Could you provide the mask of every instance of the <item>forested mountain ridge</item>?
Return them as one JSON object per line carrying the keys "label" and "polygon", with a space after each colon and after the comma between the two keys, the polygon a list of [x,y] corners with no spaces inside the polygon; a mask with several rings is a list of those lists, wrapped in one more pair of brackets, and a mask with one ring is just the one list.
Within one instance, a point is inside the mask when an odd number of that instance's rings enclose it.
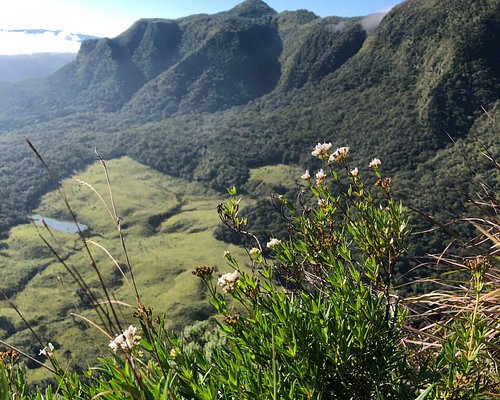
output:
{"label": "forested mountain ridge", "polygon": [[[39,121],[82,111],[95,111],[116,112],[129,102],[126,112],[142,116],[148,110],[157,118],[163,118],[177,111],[187,112],[214,111],[245,103],[272,90],[281,75],[279,58],[282,51],[281,39],[277,29],[276,12],[260,1],[246,1],[232,10],[214,15],[200,15],[174,20],[157,19],[139,20],[129,29],[115,38],[94,39],[83,42],[77,58],[47,79],[20,84],[3,93],[1,97],[5,102],[0,123],[0,129],[32,122],[34,118]],[[22,110],[22,104],[38,102],[37,107]],[[19,113],[11,113],[18,104]]]}
{"label": "forested mountain ridge", "polygon": [[[63,177],[92,160],[91,151],[97,145],[106,157],[126,154],[163,172],[201,181],[220,190],[232,184],[245,185],[251,167],[280,163],[305,163],[306,150],[319,141],[329,140],[356,148],[357,160],[380,155],[389,174],[397,174],[402,186],[411,182],[411,188],[428,189],[426,163],[435,161],[441,151],[448,151],[448,135],[467,141],[476,130],[492,141],[492,153],[498,152],[498,142],[481,106],[495,115],[500,89],[500,61],[497,49],[500,42],[500,2],[496,0],[409,0],[394,8],[374,30],[364,27],[362,18],[320,18],[307,11],[277,13],[259,0],[247,0],[230,11],[213,15],[197,15],[177,20],[140,20],[118,37],[84,42],[77,59],[46,79],[0,87],[0,117],[2,174],[0,178],[3,189],[0,213],[3,228],[24,217],[39,195],[48,189],[46,180],[22,142],[24,136],[30,136]],[[442,188],[435,196],[444,196],[451,188]],[[411,176],[418,166],[420,176]]]}

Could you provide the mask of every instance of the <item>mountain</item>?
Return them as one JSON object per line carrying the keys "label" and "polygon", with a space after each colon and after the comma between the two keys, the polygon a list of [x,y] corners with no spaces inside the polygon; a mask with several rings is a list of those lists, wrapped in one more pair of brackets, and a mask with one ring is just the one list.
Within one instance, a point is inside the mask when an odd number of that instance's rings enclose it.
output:
{"label": "mountain", "polygon": [[[500,2],[496,0],[406,0],[384,17],[359,18],[319,17],[305,10],[277,13],[260,0],[247,0],[229,11],[211,15],[196,15],[175,20],[142,19],[116,38],[84,40],[76,59],[47,78],[0,86],[0,132],[1,187],[0,217],[3,229],[22,219],[50,186],[21,139],[29,135],[62,178],[93,160],[92,151],[96,145],[107,158],[125,154],[162,172],[202,182],[221,191],[232,183],[244,188],[251,168],[280,163],[312,167],[308,154],[316,142],[326,140],[353,148],[354,164],[377,156],[383,159],[385,172],[396,176],[403,197],[430,211],[454,189],[471,189],[458,179],[449,181],[450,188],[433,187],[434,172],[452,174],[455,167],[448,167],[443,153],[460,163],[450,151],[450,136],[470,147],[477,132],[493,144],[489,151],[497,155],[500,146],[482,108],[497,116],[500,87],[500,55],[496,50],[500,42]],[[477,176],[491,176],[487,165],[479,166]],[[433,195],[414,200],[415,195],[431,191]]]}
{"label": "mountain", "polygon": [[[97,109],[107,112],[114,112],[123,108],[127,114],[140,114],[142,119],[151,120],[178,112],[185,113],[205,111],[211,112],[247,103],[273,90],[281,76],[281,64],[289,61],[281,57],[282,52],[291,52],[296,43],[300,43],[302,35],[306,34],[306,30],[288,31],[290,48],[284,49],[279,29],[280,16],[261,1],[246,1],[229,11],[211,16],[194,16],[173,21],[160,19],[140,20],[124,33],[113,39],[88,40],[83,43],[76,59],[49,78],[35,83],[29,82],[12,89],[10,93],[2,97],[9,100],[10,110],[0,111],[0,129],[16,127],[30,122],[44,120],[81,111],[93,111]],[[27,111],[19,107],[20,113],[11,112],[16,103],[24,103],[34,98],[43,100],[44,106]],[[325,19],[307,32],[310,36],[327,25],[341,21]],[[297,19],[293,26],[299,27],[304,23],[312,23],[308,13],[309,18]],[[295,75],[302,74],[302,79],[308,79],[308,71],[292,71],[290,79]],[[328,41],[343,41],[343,34],[326,39],[325,45],[329,45]],[[336,52],[334,47],[324,55],[323,65],[328,63],[328,54]],[[358,48],[365,37],[364,32],[357,42]]]}

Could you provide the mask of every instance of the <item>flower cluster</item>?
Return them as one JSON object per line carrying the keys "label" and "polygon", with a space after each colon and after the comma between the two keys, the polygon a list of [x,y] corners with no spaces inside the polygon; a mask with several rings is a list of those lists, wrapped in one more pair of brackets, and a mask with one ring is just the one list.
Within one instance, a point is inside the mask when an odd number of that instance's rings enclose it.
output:
{"label": "flower cluster", "polygon": [[348,158],[347,157],[349,153],[349,147],[341,147],[336,149],[334,153],[331,154],[328,160],[328,163],[339,162],[340,162],[346,158]]}
{"label": "flower cluster", "polygon": [[238,322],[239,318],[239,314],[237,313],[235,313],[231,315],[224,318],[224,322],[225,322],[229,325],[234,325]]}
{"label": "flower cluster", "polygon": [[16,364],[20,357],[20,353],[14,350],[10,349],[8,349],[8,350],[4,352],[0,352],[0,364],[3,364],[4,366]]}
{"label": "flower cluster", "polygon": [[320,207],[323,207],[328,205],[328,200],[320,198],[319,198],[317,202]]}
{"label": "flower cluster", "polygon": [[320,169],[316,174],[316,184],[319,186],[323,181],[326,176],[323,169]]}
{"label": "flower cluster", "polygon": [[332,143],[322,143],[324,144],[318,143],[315,147],[311,154],[312,154],[312,156],[320,158],[326,157],[328,155],[328,151],[331,149],[332,145]]}
{"label": "flower cluster", "polygon": [[391,186],[393,181],[391,177],[387,177],[385,178],[380,178],[376,181],[375,186],[380,187],[386,191],[388,191],[389,190]]}
{"label": "flower cluster", "polygon": [[169,354],[169,355],[171,359],[175,359],[178,355],[179,354],[177,350],[174,348],[172,348]]}
{"label": "flower cluster", "polygon": [[381,163],[380,159],[376,158],[375,158],[368,164],[369,168],[378,168],[381,164]]}
{"label": "flower cluster", "polygon": [[236,284],[240,277],[240,273],[237,271],[232,272],[234,273],[227,273],[221,276],[218,280],[218,285],[222,286],[222,290],[226,293],[227,293],[233,290]]}
{"label": "flower cluster", "polygon": [[269,242],[267,242],[266,246],[271,249],[272,249],[280,245],[282,241],[276,238],[272,238]]}
{"label": "flower cluster", "polygon": [[116,353],[120,349],[125,352],[130,352],[138,343],[141,338],[137,333],[137,328],[131,325],[124,331],[124,332],[116,336],[114,340],[110,341],[109,346],[112,351]]}
{"label": "flower cluster", "polygon": [[249,250],[249,254],[255,256],[259,256],[261,254],[261,250],[259,248],[253,247],[253,248]]}
{"label": "flower cluster", "polygon": [[51,357],[53,354],[55,348],[54,348],[53,344],[49,342],[48,345],[39,351],[39,355],[43,355],[47,357]]}

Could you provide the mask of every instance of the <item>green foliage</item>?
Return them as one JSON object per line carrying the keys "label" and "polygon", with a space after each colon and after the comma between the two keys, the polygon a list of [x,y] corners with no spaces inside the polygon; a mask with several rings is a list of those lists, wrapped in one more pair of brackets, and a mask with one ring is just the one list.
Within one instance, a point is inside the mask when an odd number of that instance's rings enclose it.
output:
{"label": "green foliage", "polygon": [[[404,253],[410,231],[405,208],[392,196],[392,179],[383,175],[380,159],[369,163],[370,172],[351,167],[349,147],[342,147],[330,154],[331,143],[319,143],[312,154],[325,164],[312,178],[307,170],[302,177],[305,185],[296,205],[281,195],[278,199],[286,212],[288,232],[287,238],[270,237],[265,249],[256,236],[247,230],[248,220],[241,214],[240,199],[234,186],[228,190],[229,199],[218,207],[219,216],[228,227],[248,237],[254,247],[247,248],[249,268],[244,268],[230,251],[223,253],[231,270],[214,281],[214,266],[199,266],[193,272],[205,285],[212,305],[217,312],[217,324],[197,323],[178,335],[167,330],[165,316],[154,316],[152,309],[143,305],[141,298],[136,291],[135,323],[114,337],[106,324],[98,328],[109,337],[111,354],[100,359],[100,365],[89,370],[82,376],[62,369],[58,360],[60,349],[49,344],[43,350],[58,384],[27,393],[23,365],[17,365],[18,353],[9,351],[0,364],[0,383],[3,395],[34,399],[70,398],[205,399],[223,398],[238,399],[327,399],[361,398],[366,399],[482,399],[498,395],[498,350],[495,345],[498,334],[498,257],[495,249],[498,245],[498,204],[495,198],[481,199],[477,204],[489,209],[491,219],[471,218],[470,222],[482,235],[477,242],[491,241],[491,254],[466,258],[463,262],[468,278],[453,291],[428,293],[416,299],[402,299],[393,286],[395,263]],[[457,265],[456,260],[439,255],[440,262]],[[98,309],[110,318],[116,318],[103,309]],[[373,185],[368,183],[371,175],[377,179]],[[117,318],[117,326],[127,326]]]}

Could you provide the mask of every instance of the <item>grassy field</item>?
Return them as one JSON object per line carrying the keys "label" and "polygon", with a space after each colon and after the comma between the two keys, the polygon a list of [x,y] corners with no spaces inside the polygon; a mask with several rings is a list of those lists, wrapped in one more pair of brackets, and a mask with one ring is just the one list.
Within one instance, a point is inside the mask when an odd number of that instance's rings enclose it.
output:
{"label": "grassy field", "polygon": [[[212,311],[205,299],[200,280],[191,274],[194,267],[200,265],[214,265],[221,274],[228,270],[223,258],[224,251],[229,249],[234,256],[245,261],[245,251],[214,239],[213,232],[219,221],[215,208],[224,197],[197,183],[190,183],[164,175],[127,158],[108,161],[113,195],[117,206],[136,279],[143,302],[153,307],[155,314],[166,313],[170,328],[179,328],[192,321],[206,318]],[[39,233],[46,237],[68,264],[75,266],[90,285],[97,288],[97,278],[76,234],[65,234],[32,224],[16,226],[1,244],[0,261],[0,284],[44,341],[54,343],[63,362],[70,368],[84,366],[106,347],[107,338],[70,315],[75,312],[95,320],[93,313],[86,308],[71,277],[40,239]],[[109,287],[113,288],[115,298],[134,305],[132,292],[106,253],[99,246],[104,247],[124,267],[125,260],[112,220],[98,196],[88,185],[79,183],[76,178],[94,187],[109,205],[109,194],[100,163],[95,164],[62,183],[71,205],[78,215],[78,221],[89,226],[88,238],[100,245],[92,245],[93,253]],[[37,356],[40,347],[5,300],[1,305],[0,334],[3,339]],[[43,196],[39,207],[32,213],[63,220],[70,220],[58,190]],[[123,307],[123,315],[129,320],[133,308]],[[44,376],[41,370],[31,371],[34,378]]]}
{"label": "grassy field", "polygon": [[296,166],[277,164],[279,165],[265,166],[250,170],[250,176],[245,188],[247,192],[253,195],[259,195],[267,197],[272,193],[281,192],[285,189],[288,189],[296,187],[297,183],[304,171],[303,169]]}
{"label": "grassy field", "polygon": [[[144,304],[152,306],[155,314],[165,314],[170,328],[179,329],[195,320],[204,319],[213,311],[207,302],[200,279],[193,276],[191,272],[197,265],[214,265],[219,274],[229,271],[222,254],[228,249],[244,265],[247,259],[244,249],[218,241],[213,236],[214,230],[220,222],[216,211],[217,206],[225,197],[197,183],[191,183],[165,175],[125,157],[107,162],[113,194],[140,294]],[[98,280],[76,234],[66,234],[31,223],[17,226],[11,230],[8,238],[0,243],[0,287],[8,295],[44,342],[53,342],[63,365],[70,369],[77,369],[95,362],[97,356],[107,351],[107,338],[72,314],[77,313],[97,322],[95,314],[86,304],[70,274],[55,259],[51,251],[43,242],[39,235],[43,235],[66,262],[77,269],[92,288],[99,292]],[[118,300],[134,305],[133,292],[105,251],[101,247],[105,248],[123,268],[127,264],[112,220],[103,201],[111,208],[109,192],[101,165],[97,162],[85,170],[62,182],[71,206],[77,213],[78,222],[89,226],[86,236],[94,243],[91,247],[107,285]],[[0,306],[0,338],[36,356],[41,347],[8,303],[4,300]],[[292,187],[302,171],[283,165],[258,168],[252,171],[249,185],[262,194],[277,187]],[[34,214],[67,221],[71,219],[58,190],[44,196]],[[133,307],[122,306],[121,310],[125,320],[132,322]],[[46,376],[43,369],[30,369],[31,378],[37,380]],[[253,201],[248,195],[242,202],[242,208]]]}

